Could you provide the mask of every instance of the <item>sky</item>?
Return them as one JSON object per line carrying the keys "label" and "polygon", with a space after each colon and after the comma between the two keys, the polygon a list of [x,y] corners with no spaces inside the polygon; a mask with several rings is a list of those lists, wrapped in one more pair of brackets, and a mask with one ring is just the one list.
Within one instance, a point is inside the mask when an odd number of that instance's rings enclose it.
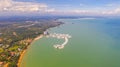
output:
{"label": "sky", "polygon": [[62,15],[75,16],[120,16],[120,0],[0,0],[0,14],[1,16],[8,15],[60,15],[64,16]]}

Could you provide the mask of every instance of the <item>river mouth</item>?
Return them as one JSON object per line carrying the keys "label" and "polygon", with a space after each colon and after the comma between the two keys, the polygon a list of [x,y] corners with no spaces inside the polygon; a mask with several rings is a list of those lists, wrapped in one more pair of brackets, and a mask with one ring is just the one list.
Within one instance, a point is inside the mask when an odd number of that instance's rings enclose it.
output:
{"label": "river mouth", "polygon": [[[50,37],[50,38],[43,37],[43,38],[33,43],[27,51],[24,58],[23,59],[21,65],[21,67],[118,67],[120,66],[119,61],[120,63],[120,52],[119,54],[120,49],[117,48],[120,48],[118,44],[120,44],[119,40],[120,40],[119,36],[118,38],[114,37],[117,36],[116,34],[120,33],[118,30],[120,29],[120,27],[118,27],[114,24],[115,25],[107,24],[109,23],[105,21],[107,20],[108,21],[115,22],[108,19],[73,19],[62,19],[61,21],[67,22],[65,24],[60,26],[61,27],[57,27],[50,29],[50,33],[66,33],[71,35],[73,37],[71,38],[70,38],[68,43],[66,44],[64,49],[60,50],[57,49],[52,46],[55,44],[61,44],[65,41],[53,38]],[[117,27],[117,28],[113,28],[113,27]],[[113,31],[114,33],[110,32]]]}

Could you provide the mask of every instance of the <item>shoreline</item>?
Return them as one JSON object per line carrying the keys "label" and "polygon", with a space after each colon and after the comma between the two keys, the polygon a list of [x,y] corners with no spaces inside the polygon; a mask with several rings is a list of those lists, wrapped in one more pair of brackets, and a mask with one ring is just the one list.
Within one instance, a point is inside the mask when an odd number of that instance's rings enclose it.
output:
{"label": "shoreline", "polygon": [[[35,41],[39,40],[40,39],[45,35],[41,34],[40,35],[33,39],[33,40],[27,47],[27,48],[23,50],[20,54],[20,56],[17,63],[17,67],[20,67],[20,65],[25,54],[30,45]],[[57,27],[56,25],[55,27]],[[61,24],[60,23],[60,25],[61,25]],[[58,24],[58,26],[59,26],[59,25]],[[50,29],[50,28],[49,27],[49,29]]]}
{"label": "shoreline", "polygon": [[35,41],[37,41],[37,40],[42,38],[43,36],[43,34],[39,35],[38,37],[34,38],[35,39],[31,42],[32,43],[28,45],[26,49],[23,50],[20,54],[20,56],[17,63],[17,67],[20,67],[20,65],[25,54],[30,45]]}
{"label": "shoreline", "polygon": [[8,64],[10,63],[6,63],[3,67],[8,67]]}

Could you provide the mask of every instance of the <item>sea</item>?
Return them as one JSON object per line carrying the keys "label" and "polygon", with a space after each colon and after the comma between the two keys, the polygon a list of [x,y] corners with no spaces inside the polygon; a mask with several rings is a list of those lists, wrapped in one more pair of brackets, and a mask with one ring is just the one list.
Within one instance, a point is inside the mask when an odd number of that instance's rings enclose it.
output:
{"label": "sea", "polygon": [[73,37],[71,38],[70,38],[68,42],[65,46],[64,49],[57,49],[52,46],[54,45],[63,43],[64,41],[63,39],[51,38],[44,37],[32,43],[27,50],[24,56],[20,65],[20,67],[120,67],[120,18],[78,18],[76,19],[59,19],[59,21],[61,21],[65,23],[65,24],[52,28],[48,29],[49,31],[49,33],[57,33],[64,34],[68,34]]}

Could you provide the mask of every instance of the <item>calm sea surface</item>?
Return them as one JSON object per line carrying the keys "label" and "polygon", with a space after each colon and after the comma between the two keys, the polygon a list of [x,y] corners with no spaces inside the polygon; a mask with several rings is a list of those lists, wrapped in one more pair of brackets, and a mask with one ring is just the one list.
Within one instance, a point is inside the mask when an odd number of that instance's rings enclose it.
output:
{"label": "calm sea surface", "polygon": [[67,44],[64,49],[60,50],[53,47],[54,44],[59,44],[64,42],[63,40],[54,38],[48,38],[44,37],[41,39],[32,43],[26,53],[22,61],[21,66],[22,67],[120,67],[120,19],[104,19],[106,18],[98,19],[90,19],[86,18],[88,19],[61,19],[60,21],[66,22],[65,23],[65,24],[58,27],[52,28],[49,31],[52,33],[59,33],[70,34],[72,37]]}

